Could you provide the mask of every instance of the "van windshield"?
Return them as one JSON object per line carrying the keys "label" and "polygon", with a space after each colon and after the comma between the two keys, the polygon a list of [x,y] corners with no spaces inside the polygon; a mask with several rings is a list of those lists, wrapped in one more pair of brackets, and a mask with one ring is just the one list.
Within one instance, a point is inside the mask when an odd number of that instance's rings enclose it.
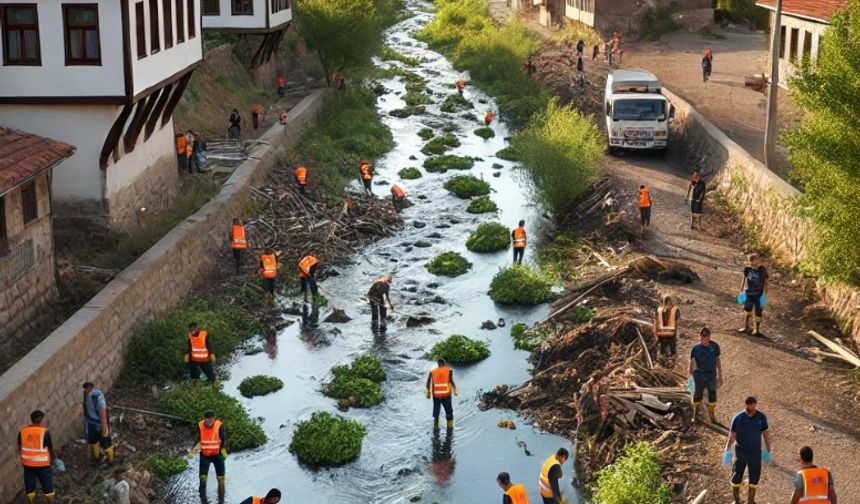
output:
{"label": "van windshield", "polygon": [[628,99],[624,100],[619,100],[614,103],[612,110],[613,116],[613,120],[664,120],[666,112],[665,101],[656,99]]}

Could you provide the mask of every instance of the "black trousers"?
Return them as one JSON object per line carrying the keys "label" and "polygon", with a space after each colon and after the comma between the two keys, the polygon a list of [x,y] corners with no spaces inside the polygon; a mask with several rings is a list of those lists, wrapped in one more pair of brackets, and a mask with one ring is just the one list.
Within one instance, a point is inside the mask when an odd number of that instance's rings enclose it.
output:
{"label": "black trousers", "polygon": [[650,226],[651,211],[651,207],[646,207],[644,208],[639,208],[640,214],[640,224],[643,226]]}
{"label": "black trousers", "polygon": [[453,397],[449,396],[444,398],[433,398],[433,418],[437,419],[440,413],[440,408],[444,408],[445,412],[446,420],[453,420],[453,413],[452,398]]}
{"label": "black trousers", "polygon": [[660,352],[664,355],[671,357],[675,356],[677,353],[677,339],[676,335],[671,337],[659,337],[658,339]]}
{"label": "black trousers", "polygon": [[386,324],[385,320],[387,315],[387,309],[383,302],[370,301],[372,320],[373,325],[379,324],[384,325]]}
{"label": "black trousers", "polygon": [[234,248],[232,251],[236,270],[237,274],[240,270],[242,261],[242,255],[243,250]]}
{"label": "black trousers", "polygon": [[214,369],[211,362],[191,362],[189,363],[191,378],[195,380],[199,380],[201,375],[201,371],[206,375],[207,379],[210,383],[215,381],[216,377],[215,376]]}
{"label": "black trousers", "polygon": [[525,247],[514,247],[513,250],[513,262],[516,264],[521,264],[523,259]]}
{"label": "black trousers", "polygon": [[748,469],[748,480],[750,486],[757,486],[759,482],[761,473],[762,455],[761,451],[747,451],[735,449],[735,462],[733,466],[731,481],[732,485],[738,485],[742,484],[744,472]]}
{"label": "black trousers", "polygon": [[694,382],[694,389],[693,402],[701,402],[703,399],[705,389],[708,389],[708,403],[717,403],[717,381],[716,373],[702,373],[694,372],[693,376]]}
{"label": "black trousers", "polygon": [[24,477],[25,493],[29,494],[37,491],[37,482],[41,487],[44,494],[51,494],[54,492],[52,474],[52,469],[49,465],[48,467],[24,467]]}

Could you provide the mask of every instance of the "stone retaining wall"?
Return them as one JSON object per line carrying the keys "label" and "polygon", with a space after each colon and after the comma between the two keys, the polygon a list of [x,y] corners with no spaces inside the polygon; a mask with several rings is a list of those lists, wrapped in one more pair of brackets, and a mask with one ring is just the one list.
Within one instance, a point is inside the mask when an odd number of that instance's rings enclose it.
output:
{"label": "stone retaining wall", "polygon": [[[780,178],[728,137],[684,100],[664,88],[664,92],[675,107],[675,117],[672,124],[672,140],[679,143],[683,162],[692,170],[696,168],[706,174],[708,180],[716,182],[720,188],[741,211],[745,224],[764,231],[759,234],[778,261],[793,268],[799,265],[805,256],[805,243],[810,233],[810,225],[806,220],[797,216],[792,207],[801,192]],[[817,287],[823,301],[831,310],[842,325],[844,330],[860,344],[860,291],[842,285],[831,285],[819,280]]]}
{"label": "stone retaining wall", "polygon": [[[124,350],[136,326],[157,314],[178,305],[196,282],[210,273],[223,246],[232,217],[242,214],[247,203],[251,187],[261,182],[287,148],[297,141],[302,131],[313,124],[327,95],[327,90],[316,90],[290,110],[290,123],[287,128],[276,124],[260,138],[265,142],[252,149],[249,160],[239,166],[212,200],[177,226],[108,284],[105,288],[0,378],[0,493],[0,502],[10,502],[22,488],[22,473],[14,440],[19,429],[29,421],[29,413],[35,409],[45,410],[55,445],[60,447],[81,435],[80,404],[82,383],[89,379],[108,391],[122,369]],[[215,251],[208,255],[200,251]]]}

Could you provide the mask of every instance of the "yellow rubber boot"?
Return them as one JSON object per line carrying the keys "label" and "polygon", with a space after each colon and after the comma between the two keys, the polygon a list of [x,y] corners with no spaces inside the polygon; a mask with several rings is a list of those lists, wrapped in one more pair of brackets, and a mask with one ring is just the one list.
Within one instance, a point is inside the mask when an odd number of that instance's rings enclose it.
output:
{"label": "yellow rubber boot", "polygon": [[200,379],[193,379],[192,382],[192,386],[195,387],[199,387],[201,386],[201,382]]}
{"label": "yellow rubber boot", "polygon": [[750,324],[752,316],[752,312],[745,312],[744,323],[744,327],[738,330],[739,333],[748,333],[750,328]]}
{"label": "yellow rubber boot", "polygon": [[98,443],[92,443],[94,444],[90,444],[91,456],[92,461],[94,462],[98,462],[101,458],[101,454],[100,447]]}
{"label": "yellow rubber boot", "polygon": [[693,416],[692,423],[696,423],[698,414],[701,408],[702,402],[694,402],[693,405]]}
{"label": "yellow rubber boot", "polygon": [[736,485],[732,484],[733,502],[735,504],[742,504],[740,496],[740,489],[741,491],[740,485]]}
{"label": "yellow rubber boot", "polygon": [[214,380],[211,384],[212,388],[215,390],[220,390],[221,386],[220,381],[218,380]]}
{"label": "yellow rubber boot", "polygon": [[717,423],[716,419],[715,414],[716,403],[708,403],[707,406],[709,417],[710,420],[712,424],[716,424]]}
{"label": "yellow rubber boot", "polygon": [[115,445],[112,445],[105,449],[106,457],[107,455],[108,464],[113,464],[115,459],[115,452],[116,448]]}
{"label": "yellow rubber boot", "polygon": [[755,504],[755,497],[757,489],[757,485],[749,485],[748,491],[747,504]]}
{"label": "yellow rubber boot", "polygon": [[27,499],[29,504],[34,504],[37,496],[36,492],[34,492],[26,494]]}
{"label": "yellow rubber boot", "polygon": [[757,336],[761,334],[760,333],[761,317],[754,317],[754,326],[753,335]]}
{"label": "yellow rubber boot", "polygon": [[223,476],[217,476],[218,494],[222,496],[225,492],[225,477]]}
{"label": "yellow rubber boot", "polygon": [[51,492],[53,493],[45,494],[45,496],[46,502],[50,503],[54,502],[55,494],[55,493]]}
{"label": "yellow rubber boot", "polygon": [[449,430],[453,429],[453,419],[449,419],[446,423],[446,428]]}

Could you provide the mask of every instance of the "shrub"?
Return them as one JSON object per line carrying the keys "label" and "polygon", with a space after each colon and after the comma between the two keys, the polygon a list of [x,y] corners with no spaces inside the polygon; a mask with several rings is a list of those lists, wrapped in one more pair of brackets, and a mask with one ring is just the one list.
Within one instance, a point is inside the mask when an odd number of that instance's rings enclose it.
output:
{"label": "shrub", "polygon": [[511,238],[509,229],[500,223],[496,222],[488,222],[480,225],[468,238],[466,244],[467,249],[474,252],[494,252],[506,249],[510,246]]}
{"label": "shrub", "polygon": [[407,56],[389,46],[384,46],[381,51],[380,57],[384,60],[401,62],[409,66],[416,66],[420,64],[420,60],[419,58]]}
{"label": "shrub", "polygon": [[474,134],[486,140],[487,139],[495,137],[495,133],[493,129],[489,127],[482,127],[474,130]]}
{"label": "shrub", "polygon": [[497,205],[491,200],[489,196],[481,196],[471,200],[466,210],[469,213],[476,214],[496,212],[498,209]]}
{"label": "shrub", "polygon": [[477,196],[484,196],[490,194],[490,184],[482,180],[470,175],[461,175],[452,177],[445,182],[444,188],[456,195],[457,197],[465,199]]}
{"label": "shrub", "polygon": [[189,384],[184,384],[175,387],[165,393],[161,398],[161,405],[168,413],[181,417],[194,426],[203,418],[203,413],[209,410],[214,411],[217,417],[224,423],[227,433],[230,451],[234,452],[261,446],[267,441],[266,435],[258,421],[251,419],[248,412],[238,400],[210,387],[193,387]]}
{"label": "shrub", "polygon": [[422,139],[426,141],[429,140],[435,136],[435,135],[434,131],[430,128],[423,128],[418,132],[418,136]]}
{"label": "shrub", "polygon": [[520,158],[514,147],[515,146],[509,146],[496,152],[495,156],[500,159],[511,161],[520,161]]}
{"label": "shrub", "polygon": [[245,378],[240,384],[238,388],[240,392],[243,396],[248,398],[252,397],[265,395],[274,392],[283,388],[283,382],[279,378],[265,375],[257,375]]}
{"label": "shrub", "polygon": [[491,282],[489,295],[493,301],[502,304],[534,305],[548,301],[554,297],[551,290],[552,284],[547,278],[538,271],[526,265],[514,265],[508,268],[500,270],[493,278]]}
{"label": "shrub", "polygon": [[673,502],[672,488],[662,480],[661,473],[660,454],[648,443],[642,442],[634,445],[628,445],[621,456],[612,464],[598,471],[596,478],[596,483],[590,486],[592,491],[595,504],[668,504]]}
{"label": "shrub", "polygon": [[144,467],[158,478],[164,480],[181,473],[187,469],[188,464],[185,458],[180,455],[163,456],[155,455],[150,455],[144,461]]}
{"label": "shrub", "polygon": [[400,170],[398,174],[401,179],[408,180],[417,179],[422,177],[422,173],[418,168],[412,167],[408,167]]}
{"label": "shrub", "polygon": [[424,161],[423,166],[428,172],[435,173],[446,173],[449,169],[462,170],[467,170],[472,168],[475,162],[471,158],[452,155],[442,155],[429,158]]}
{"label": "shrub", "polygon": [[448,95],[441,105],[440,110],[447,113],[453,113],[460,110],[465,110],[474,108],[474,105],[467,99],[457,93]]}
{"label": "shrub", "polygon": [[446,339],[435,344],[430,352],[430,356],[434,359],[444,359],[448,362],[453,363],[470,363],[479,361],[489,357],[490,351],[488,347],[484,342],[473,340],[463,335],[455,334],[450,336]]}
{"label": "shrub", "polygon": [[[445,134],[434,138],[427,143],[420,151],[426,155],[439,155],[443,154],[454,147],[459,147],[461,144],[459,140],[452,134]],[[464,160],[469,158],[460,158]]]}
{"label": "shrub", "polygon": [[424,105],[432,103],[431,99],[426,95],[420,92],[407,92],[403,97],[403,99],[407,105],[413,107],[419,105]]}
{"label": "shrub", "polygon": [[465,273],[471,268],[472,264],[458,253],[452,251],[448,251],[438,255],[424,266],[431,274],[455,277]]}
{"label": "shrub", "polygon": [[322,389],[325,395],[341,400],[341,405],[367,408],[381,403],[384,398],[379,384],[387,378],[378,358],[371,356],[362,356],[355,359],[350,366],[340,365],[332,368],[333,379]]}
{"label": "shrub", "polygon": [[307,420],[298,423],[292,437],[289,447],[289,451],[298,457],[300,462],[312,467],[337,466],[356,460],[360,456],[363,439],[366,433],[365,427],[357,421],[338,416],[325,412],[316,412]]}

